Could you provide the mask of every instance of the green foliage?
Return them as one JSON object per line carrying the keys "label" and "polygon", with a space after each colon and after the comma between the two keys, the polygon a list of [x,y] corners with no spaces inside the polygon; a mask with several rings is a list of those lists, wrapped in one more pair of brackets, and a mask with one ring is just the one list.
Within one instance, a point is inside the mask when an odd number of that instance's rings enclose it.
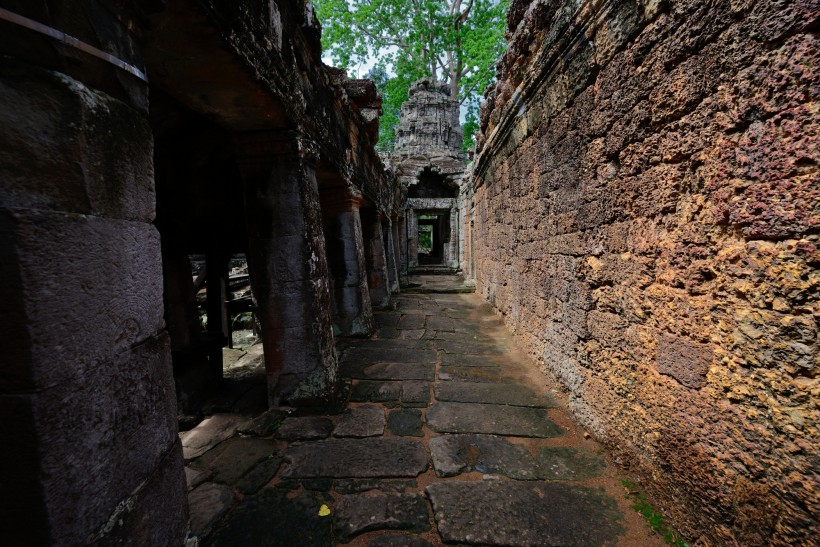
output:
{"label": "green foliage", "polygon": [[678,547],[689,547],[687,543],[679,536],[679,534],[669,527],[662,514],[658,513],[649,501],[645,493],[641,492],[634,483],[626,480],[620,480],[627,491],[626,498],[632,498],[633,502],[631,506],[634,510],[643,515],[647,523],[652,530],[661,535],[666,543]]}
{"label": "green foliage", "polygon": [[432,77],[449,85],[453,93],[467,108],[468,117],[464,127],[465,149],[473,142],[472,136],[477,128],[477,114],[480,95],[493,78],[495,63],[506,47],[504,38],[505,16],[509,0],[318,0],[314,3],[323,26],[322,47],[331,53],[334,63],[349,70],[370,57],[378,59],[378,65],[368,74],[383,75],[391,73],[396,75],[376,82],[384,98],[384,114],[381,119],[379,149],[391,150],[395,140],[395,130],[401,103],[405,101],[410,84],[421,77]]}

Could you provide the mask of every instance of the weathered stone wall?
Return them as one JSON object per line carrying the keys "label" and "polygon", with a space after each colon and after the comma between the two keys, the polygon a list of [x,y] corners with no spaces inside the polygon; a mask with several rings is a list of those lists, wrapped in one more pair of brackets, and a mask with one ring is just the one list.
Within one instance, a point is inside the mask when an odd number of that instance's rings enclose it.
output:
{"label": "weathered stone wall", "polygon": [[[37,545],[124,544],[163,545],[183,543],[187,529],[187,504],[181,445],[177,435],[176,410],[168,337],[163,318],[163,285],[159,234],[154,226],[155,202],[152,155],[153,142],[145,102],[147,86],[106,64],[73,60],[77,52],[5,23],[0,26],[0,202],[0,327],[2,331],[0,377],[0,467],[0,535],[5,543]],[[79,4],[50,12],[44,4],[34,3],[10,7],[96,45],[96,36],[111,37],[113,52],[134,63],[141,64],[139,48],[126,29],[134,20],[126,9],[114,17],[106,5]],[[85,18],[87,8],[97,18]]]}
{"label": "weathered stone wall", "polygon": [[533,354],[569,390],[571,409],[590,431],[616,451],[622,462],[647,478],[643,484],[686,536],[716,545],[809,544],[818,533],[818,350],[820,210],[818,115],[818,1],[746,1],[729,2],[545,0],[513,3],[508,16],[510,48],[500,66],[497,86],[488,94],[474,179],[475,203],[473,243],[478,291],[503,314]]}

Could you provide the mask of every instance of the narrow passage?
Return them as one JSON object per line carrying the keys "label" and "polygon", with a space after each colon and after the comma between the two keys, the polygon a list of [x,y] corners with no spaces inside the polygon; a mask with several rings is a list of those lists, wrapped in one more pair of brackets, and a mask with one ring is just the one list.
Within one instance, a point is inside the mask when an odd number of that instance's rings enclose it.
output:
{"label": "narrow passage", "polygon": [[434,292],[395,296],[393,310],[374,313],[378,332],[370,339],[339,339],[340,374],[350,385],[345,402],[334,415],[299,415],[273,410],[253,418],[248,411],[259,406],[260,352],[253,348],[225,373],[236,382],[213,408],[217,413],[183,436],[190,492],[192,533],[200,538],[200,545],[353,546],[357,547],[424,546],[449,544],[522,546],[543,545],[664,545],[629,507],[616,469],[607,464],[603,450],[569,419],[560,395],[553,392],[490,308],[477,295],[448,293],[442,281],[429,285]]}

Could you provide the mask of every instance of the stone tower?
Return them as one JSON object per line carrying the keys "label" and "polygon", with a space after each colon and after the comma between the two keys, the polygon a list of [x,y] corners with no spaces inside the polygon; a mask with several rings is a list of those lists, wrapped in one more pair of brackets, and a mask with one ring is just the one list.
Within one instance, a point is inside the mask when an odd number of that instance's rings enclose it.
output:
{"label": "stone tower", "polygon": [[394,153],[390,158],[399,179],[408,189],[408,200],[405,208],[406,240],[404,265],[411,270],[421,265],[454,270],[459,267],[462,251],[459,239],[459,227],[460,211],[459,200],[461,180],[466,168],[466,155],[461,151],[463,136],[459,121],[459,105],[457,99],[451,96],[449,86],[427,78],[414,82],[410,87],[408,100],[402,105]]}

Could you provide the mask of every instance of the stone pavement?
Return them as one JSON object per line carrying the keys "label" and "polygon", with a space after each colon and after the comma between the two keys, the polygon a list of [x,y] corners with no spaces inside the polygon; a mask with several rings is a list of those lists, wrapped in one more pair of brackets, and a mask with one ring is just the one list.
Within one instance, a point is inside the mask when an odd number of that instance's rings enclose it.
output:
{"label": "stone pavement", "polygon": [[473,294],[433,294],[397,295],[394,310],[374,313],[378,331],[371,339],[340,339],[340,373],[349,384],[346,407],[333,416],[290,415],[284,410],[262,411],[257,382],[265,382],[258,350],[253,349],[226,372],[231,388],[212,408],[218,412],[191,431],[182,434],[188,474],[192,532],[202,545],[318,546],[343,544],[371,547],[444,545],[664,545],[629,508],[615,470],[606,463],[602,450],[569,420],[560,395],[549,391],[542,376],[515,345],[499,318]]}

